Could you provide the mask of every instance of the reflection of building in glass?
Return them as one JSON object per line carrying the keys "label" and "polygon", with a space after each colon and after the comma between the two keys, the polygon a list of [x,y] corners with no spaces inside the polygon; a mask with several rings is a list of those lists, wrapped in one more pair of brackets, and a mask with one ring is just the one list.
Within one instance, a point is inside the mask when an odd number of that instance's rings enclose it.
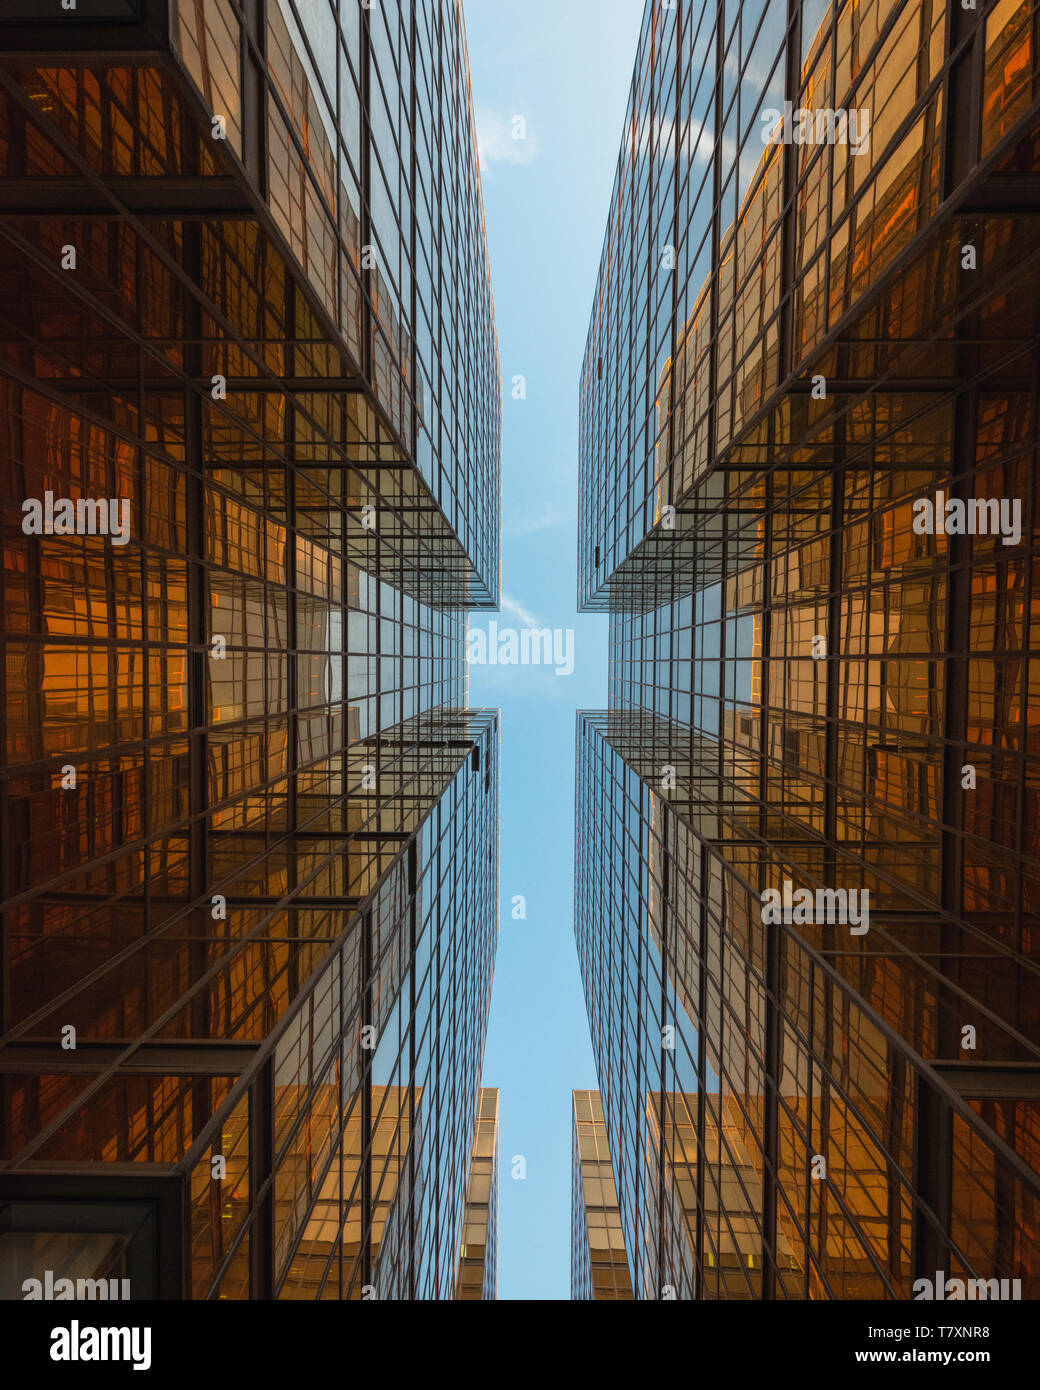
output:
{"label": "reflection of building in glass", "polygon": [[[0,479],[4,512],[4,764],[0,777],[2,968],[0,1059],[0,1267],[130,1278],[133,1297],[260,1298],[453,1297],[497,928],[497,715],[466,710],[465,611],[498,602],[500,384],[465,48],[458,9],[421,1],[407,8],[290,0],[241,7],[226,0],[89,0],[41,22],[38,5],[11,0],[0,23]],[[46,497],[126,501],[131,535],[25,533],[23,502]]]}
{"label": "reflection of building in glass", "polygon": [[[611,612],[609,711],[579,716],[577,935],[634,1296],[908,1298],[917,1276],[1021,1278],[1024,1298],[1040,1295],[1040,1007],[1035,946],[1040,900],[1032,666],[1037,532],[1038,357],[1040,112],[1032,0],[1006,0],[974,12],[901,0],[786,6],[770,0],[762,14],[647,5],[582,377],[579,587],[583,606]],[[840,144],[764,146],[763,111],[797,107],[869,110],[869,157]],[[856,936],[841,922],[762,924],[761,893],[783,885],[870,893],[869,932]],[[915,530],[915,503],[939,492],[952,499],[1018,499],[1022,538]]]}
{"label": "reflection of building in glass", "polygon": [[498,1162],[498,1088],[481,1088],[475,1124],[460,1248],[456,1300],[495,1300],[497,1296],[497,1237],[499,1169]]}
{"label": "reflection of building in glass", "polygon": [[[572,1299],[632,1299],[632,1286],[600,1092],[574,1092],[572,1210]],[[705,1236],[704,1281],[714,1297],[754,1299],[758,1253],[755,1192],[761,1187],[761,1172],[756,1172],[740,1139],[745,1123],[729,1096],[720,1109],[718,1095],[708,1098],[712,1108],[705,1122],[705,1150],[723,1156],[712,1181],[704,1184],[703,1224]],[[665,1164],[664,1197],[669,1206],[668,1222],[686,1230],[689,1238],[695,1233],[698,1207],[696,1095],[670,1097],[665,1112],[667,1126],[663,1154],[658,1118],[662,1113],[660,1093],[649,1096],[646,1111],[647,1160],[653,1165]],[[679,1243],[675,1253],[687,1263],[682,1275],[690,1282],[689,1245]],[[789,1244],[781,1233],[778,1246],[785,1264],[795,1267]],[[678,1285],[662,1285],[662,1298],[678,1297]]]}
{"label": "reflection of building in glass", "polygon": [[594,1091],[574,1091],[573,1096],[572,1127],[572,1300],[632,1300],[632,1291],[616,1190],[611,1166],[608,1138],[600,1095]]}

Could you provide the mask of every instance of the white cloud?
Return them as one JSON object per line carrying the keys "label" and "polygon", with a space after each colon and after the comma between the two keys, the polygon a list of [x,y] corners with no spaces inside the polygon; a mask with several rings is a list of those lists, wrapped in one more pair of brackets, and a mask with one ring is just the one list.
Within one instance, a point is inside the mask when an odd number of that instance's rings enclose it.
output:
{"label": "white cloud", "polygon": [[[537,141],[525,118],[517,114],[502,115],[485,107],[477,106],[475,113],[479,157],[481,168],[486,171],[494,164],[524,165],[533,162],[539,153]],[[523,138],[517,138],[521,131]]]}
{"label": "white cloud", "polygon": [[536,628],[540,626],[537,619],[532,615],[519,603],[508,595],[503,594],[501,598],[501,610],[503,614],[507,614],[519,620],[526,628]]}
{"label": "white cloud", "polygon": [[[713,155],[714,139],[711,123],[704,124],[698,115],[684,122],[679,135],[679,155],[685,159],[691,159],[701,164],[707,164]],[[675,147],[675,122],[670,118],[659,118],[656,122],[656,146],[659,157],[666,162],[671,161]],[[636,139],[630,124],[627,133],[627,151],[630,158],[634,152],[644,158],[651,154],[651,127],[640,131],[636,151]]]}

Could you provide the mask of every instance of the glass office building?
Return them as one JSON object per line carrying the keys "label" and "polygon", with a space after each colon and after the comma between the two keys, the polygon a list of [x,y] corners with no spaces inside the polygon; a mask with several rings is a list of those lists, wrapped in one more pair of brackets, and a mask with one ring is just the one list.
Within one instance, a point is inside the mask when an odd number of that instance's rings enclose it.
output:
{"label": "glass office building", "polygon": [[572,1098],[571,1300],[632,1301],[632,1289],[601,1097],[597,1091],[574,1091]]}
{"label": "glass office building", "polygon": [[9,1298],[35,1277],[128,1279],[130,1298],[454,1298],[498,922],[498,728],[496,712],[467,710],[466,611],[498,604],[501,399],[498,360],[461,9],[428,1],[369,7],[352,0],[79,0],[0,3],[0,480],[4,516],[0,909],[0,1277]]}
{"label": "glass office building", "polygon": [[924,0],[755,0],[712,7],[647,3],[581,377],[579,593],[583,608],[611,613],[608,710],[578,715],[576,928],[624,1242],[635,1298],[912,1299],[937,1276],[1040,1297],[1040,879],[1035,609],[1040,300],[1040,95],[1036,4],[1023,0],[935,7]]}
{"label": "glass office building", "polygon": [[473,1138],[455,1298],[461,1301],[495,1300],[497,1296],[498,1251],[497,1246],[499,1169],[498,1146],[498,1088],[481,1088]]}

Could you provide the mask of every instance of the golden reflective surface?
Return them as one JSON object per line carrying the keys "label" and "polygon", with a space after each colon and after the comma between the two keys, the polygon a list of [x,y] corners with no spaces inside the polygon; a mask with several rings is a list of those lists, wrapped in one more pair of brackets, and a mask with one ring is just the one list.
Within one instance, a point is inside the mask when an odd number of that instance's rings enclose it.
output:
{"label": "golden reflective surface", "polygon": [[[62,1206],[63,1230],[95,1231],[121,1181],[146,1211],[125,1234],[133,1297],[312,1299],[454,1297],[497,924],[497,713],[466,710],[466,610],[498,603],[500,384],[463,36],[456,14],[418,5],[414,32],[397,14],[314,6],[316,67],[288,9],[273,0],[260,20],[223,0],[171,4],[172,56],[104,47],[111,35],[84,0],[72,22],[86,56],[0,53],[0,278],[7,307],[0,331],[0,490],[3,506],[3,762],[0,772],[2,991],[0,998],[0,1209],[29,1230],[42,1193]],[[113,498],[129,518],[128,534],[23,528],[24,502]],[[414,129],[401,131],[417,74]]]}
{"label": "golden reflective surface", "polygon": [[[627,1260],[636,1297],[911,1298],[917,1275],[1021,1279],[1024,1298],[1040,1289],[1040,997],[1035,969],[1038,902],[1035,632],[1038,299],[1036,6],[1003,2],[985,16],[897,0],[818,11],[767,4],[760,18],[646,12],[583,371],[581,406],[581,604],[611,613],[609,710],[579,715],[577,932]],[[820,919],[763,921],[763,892],[791,889],[870,895],[867,933]],[[766,144],[786,99],[818,120],[848,108],[870,116],[863,155],[842,139]],[[988,517],[1007,503],[1019,519],[1007,533],[917,525],[937,495]]]}

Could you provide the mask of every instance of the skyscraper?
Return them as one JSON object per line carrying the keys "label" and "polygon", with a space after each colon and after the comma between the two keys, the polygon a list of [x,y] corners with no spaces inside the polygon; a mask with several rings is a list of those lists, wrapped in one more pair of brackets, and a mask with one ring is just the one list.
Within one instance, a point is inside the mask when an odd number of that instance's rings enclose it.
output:
{"label": "skyscraper", "polygon": [[2,445],[5,760],[1,775],[0,1266],[6,1297],[51,1276],[128,1279],[130,1298],[454,1298],[497,930],[498,714],[466,710],[466,610],[498,603],[501,403],[498,360],[461,9],[455,5],[365,6],[354,0],[80,0],[0,5],[0,438]]}
{"label": "skyscraper", "polygon": [[495,1300],[497,1296],[498,1243],[498,1197],[499,1175],[498,1146],[498,1088],[481,1088],[475,1124],[460,1249],[456,1299],[462,1301]]}
{"label": "skyscraper", "polygon": [[632,1301],[632,1290],[601,1098],[597,1091],[574,1091],[572,1098],[572,1191],[571,1256],[572,1278],[571,1296],[573,1300]]}
{"label": "skyscraper", "polygon": [[1040,131],[1034,6],[1026,0],[935,7],[924,0],[784,0],[712,7],[646,4],[581,380],[579,594],[583,608],[611,613],[609,709],[578,715],[576,931],[622,1229],[635,1298],[914,1299],[937,1279],[1019,1282],[1023,1299],[1040,1295],[1040,1015],[1037,695],[1031,684],[1037,510]]}

